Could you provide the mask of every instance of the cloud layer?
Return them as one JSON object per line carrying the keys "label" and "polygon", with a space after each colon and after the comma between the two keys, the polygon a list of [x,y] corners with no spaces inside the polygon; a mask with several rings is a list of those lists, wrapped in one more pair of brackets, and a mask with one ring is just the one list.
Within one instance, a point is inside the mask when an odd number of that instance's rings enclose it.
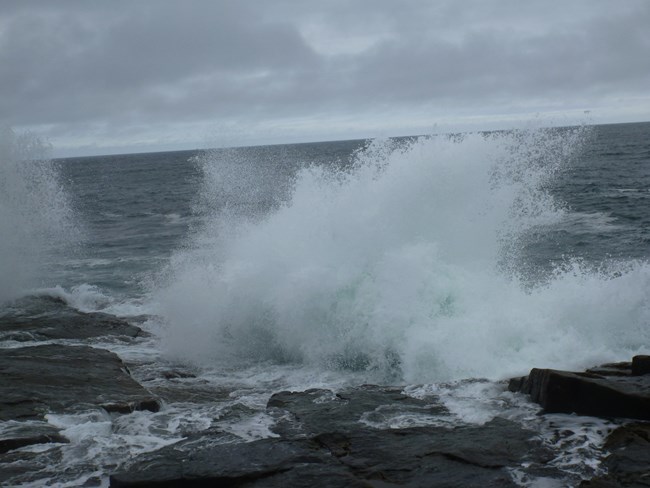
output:
{"label": "cloud layer", "polygon": [[592,109],[597,120],[611,121],[650,119],[650,62],[650,3],[645,0],[607,1],[445,1],[407,0],[400,2],[377,0],[299,2],[294,0],[264,1],[155,0],[96,2],[74,1],[3,1],[0,8],[0,123],[37,130],[69,151],[101,152],[111,148],[163,148],[176,144],[202,145],[206,137],[248,143],[401,134],[435,126],[506,123],[533,114],[570,114]]}

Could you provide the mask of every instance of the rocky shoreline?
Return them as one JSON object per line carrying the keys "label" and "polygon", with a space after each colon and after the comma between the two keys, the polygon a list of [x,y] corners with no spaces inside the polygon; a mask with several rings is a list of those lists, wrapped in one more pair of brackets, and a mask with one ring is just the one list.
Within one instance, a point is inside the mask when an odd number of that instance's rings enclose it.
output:
{"label": "rocky shoreline", "polygon": [[[246,442],[231,434],[212,429],[187,435],[183,440],[139,456],[110,473],[110,487],[159,486],[325,486],[329,487],[448,486],[520,486],[529,479],[540,478],[563,480],[566,474],[549,462],[554,456],[553,450],[532,431],[514,421],[497,417],[481,425],[415,425],[389,429],[386,420],[393,414],[433,417],[445,413],[443,404],[406,395],[399,387],[368,385],[335,391],[321,389],[276,392],[268,401],[265,411],[276,420],[270,437]],[[82,313],[54,298],[40,297],[31,305],[34,313],[7,313],[0,318],[0,340],[13,342],[12,347],[0,349],[0,484],[10,483],[18,473],[8,466],[23,455],[24,446],[69,442],[58,429],[48,423],[45,414],[99,409],[117,416],[140,410],[158,411],[165,402],[138,383],[118,355],[89,344],[29,343],[55,339],[89,339],[108,335],[128,343],[145,334],[136,326],[111,315]],[[527,377],[510,380],[509,390],[527,395],[542,407],[540,415],[557,412],[627,420],[609,435],[603,447],[602,475],[575,484],[584,487],[650,486],[650,418],[650,358],[637,356],[631,362],[606,365],[579,373],[534,368]]]}
{"label": "rocky shoreline", "polygon": [[[650,356],[634,356],[631,361],[604,365],[581,372],[572,372],[533,368],[528,376],[510,380],[508,387],[510,391],[519,392],[530,395],[531,400],[541,405],[545,413],[566,413],[611,418],[621,418],[646,421],[650,420]],[[580,487],[612,488],[622,486],[650,486],[650,423],[633,422],[620,427],[608,436],[603,449],[610,453],[603,462],[606,471],[605,475],[583,482]]]}

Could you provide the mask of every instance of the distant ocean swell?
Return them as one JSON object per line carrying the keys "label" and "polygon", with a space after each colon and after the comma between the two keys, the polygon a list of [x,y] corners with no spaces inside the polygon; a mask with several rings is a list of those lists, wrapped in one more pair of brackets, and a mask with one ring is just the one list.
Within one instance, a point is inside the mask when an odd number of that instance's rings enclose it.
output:
{"label": "distant ocean swell", "polygon": [[528,237],[548,226],[571,222],[572,212],[548,192],[548,185],[571,165],[572,158],[589,140],[588,128],[539,130],[456,137],[423,137],[410,142],[376,141],[354,155],[353,164],[344,168],[308,167],[300,171],[272,212],[252,216],[213,202],[231,191],[259,192],[260,176],[271,186],[274,177],[240,161],[215,161],[215,152],[207,152],[199,159],[204,175],[202,207],[206,215],[182,249],[177,251],[152,292],[156,311],[164,320],[163,344],[172,355],[191,361],[217,363],[291,362],[366,373],[369,380],[428,382],[474,377],[501,378],[526,372],[532,365],[579,368],[647,351],[650,337],[650,266],[643,262],[622,262],[599,271],[570,258],[539,276],[531,276],[521,251]]}

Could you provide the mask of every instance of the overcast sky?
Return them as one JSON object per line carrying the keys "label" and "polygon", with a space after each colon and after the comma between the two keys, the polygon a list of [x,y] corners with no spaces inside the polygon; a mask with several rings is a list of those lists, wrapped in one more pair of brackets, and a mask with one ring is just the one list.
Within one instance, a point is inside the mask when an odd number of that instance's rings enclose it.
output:
{"label": "overcast sky", "polygon": [[1,0],[0,5],[0,124],[38,133],[53,144],[55,155],[90,154],[340,139],[512,127],[535,118],[558,124],[586,117],[594,123],[650,120],[650,0],[324,0],[316,1],[294,0],[96,0]]}

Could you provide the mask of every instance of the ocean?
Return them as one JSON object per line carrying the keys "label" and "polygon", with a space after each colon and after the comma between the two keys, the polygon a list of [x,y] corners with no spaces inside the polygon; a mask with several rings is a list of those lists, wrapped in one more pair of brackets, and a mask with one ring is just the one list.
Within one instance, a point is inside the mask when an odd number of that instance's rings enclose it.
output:
{"label": "ocean", "polygon": [[[0,315],[21,314],[20,307],[48,307],[39,297],[54,297],[83,312],[103,312],[126,318],[151,334],[134,342],[98,338],[91,344],[118,353],[138,381],[164,401],[160,412],[138,412],[116,417],[99,410],[47,415],[47,422],[60,429],[71,443],[28,446],[28,458],[0,460],[24,486],[107,484],[109,474],[135,456],[175,442],[191,433],[215,429],[247,441],[272,436],[275,419],[264,409],[270,395],[281,390],[332,389],[364,384],[397,385],[416,399],[434,395],[448,412],[416,418],[396,412],[382,421],[388,426],[480,424],[499,416],[531,426],[561,453],[551,462],[565,470],[569,485],[598,472],[599,448],[614,422],[570,415],[536,416],[537,407],[521,395],[507,392],[504,381],[538,367],[577,370],[650,352],[650,122],[526,130],[43,160],[36,141],[6,133],[0,141]],[[24,344],[4,337],[0,348],[16,348]],[[533,481],[512,474],[524,486],[534,486]],[[573,433],[558,439],[558,425]]]}

